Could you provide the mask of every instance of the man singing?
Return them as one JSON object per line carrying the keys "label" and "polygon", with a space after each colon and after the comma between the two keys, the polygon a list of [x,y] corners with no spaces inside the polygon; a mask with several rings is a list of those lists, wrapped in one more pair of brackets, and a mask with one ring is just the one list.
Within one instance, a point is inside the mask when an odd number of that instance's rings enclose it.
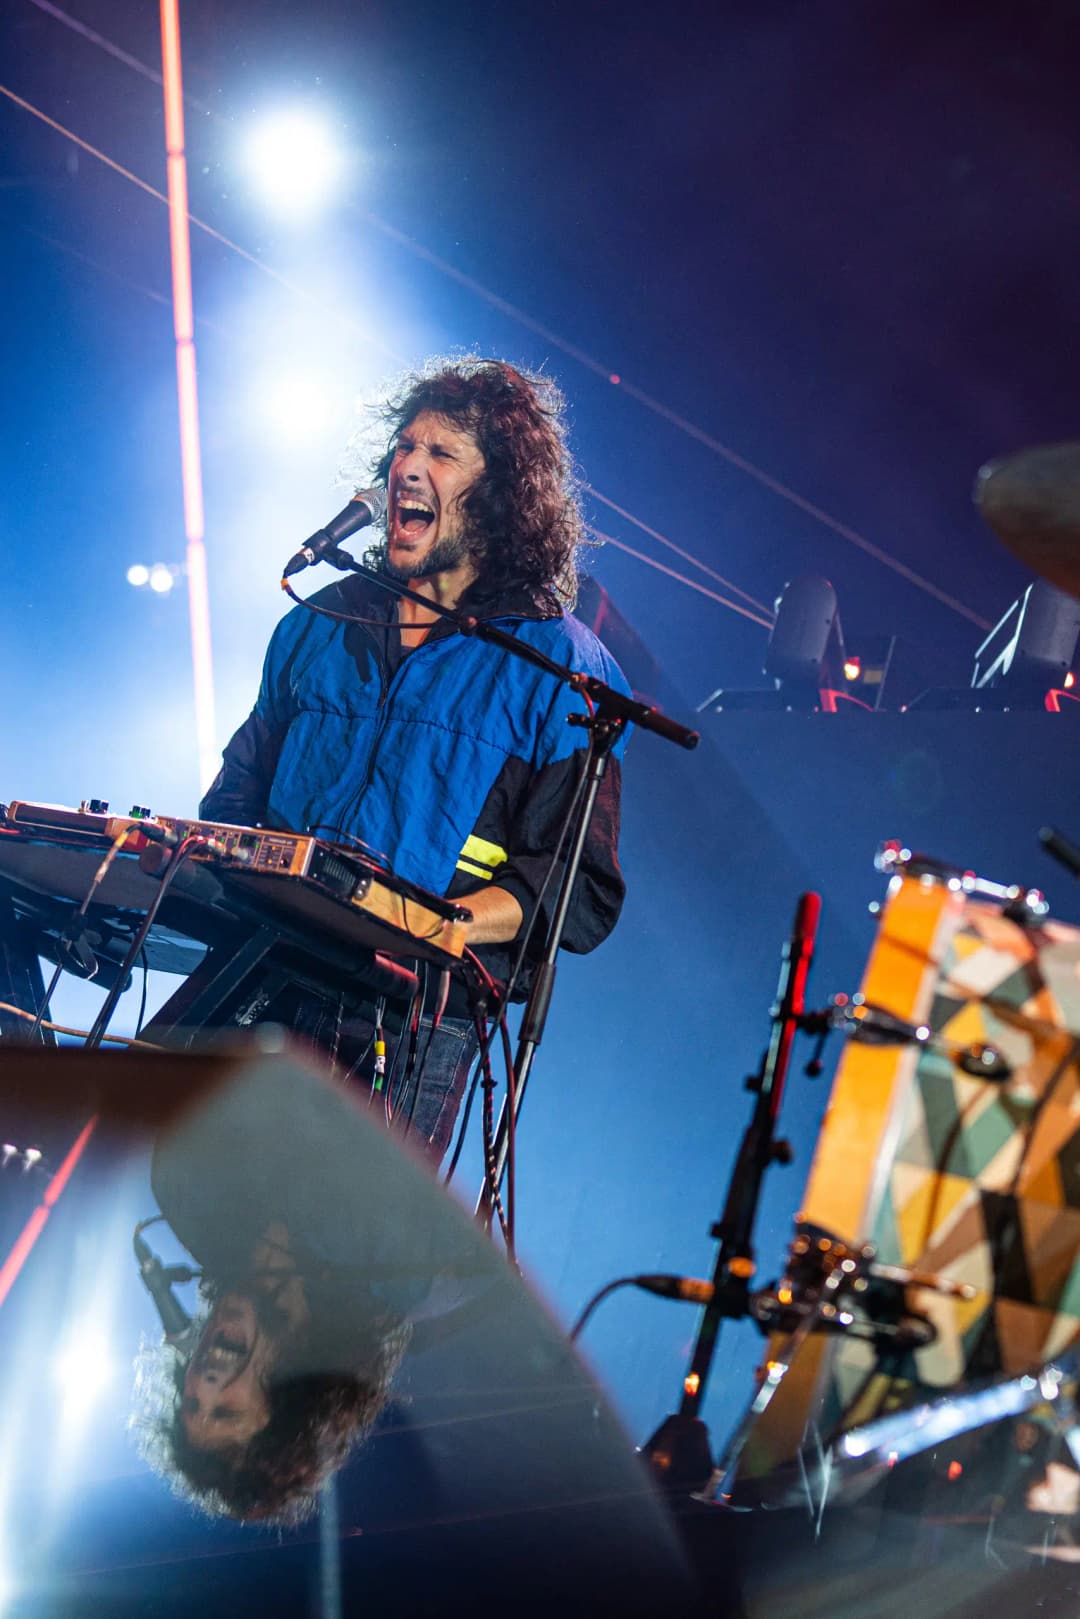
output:
{"label": "man singing", "polygon": [[[378,853],[399,876],[469,905],[469,942],[491,974],[504,979],[535,910],[529,949],[540,954],[559,871],[544,885],[580,778],[586,732],[566,722],[583,700],[549,674],[352,575],[314,596],[315,604],[352,622],[297,607],[281,621],[271,641],[256,706],[225,749],[223,767],[200,808],[204,819],[297,830]],[[573,604],[582,523],[564,435],[562,396],[550,382],[496,361],[469,358],[436,363],[407,378],[383,409],[389,441],[373,475],[389,492],[385,540],[366,560],[433,602],[492,620],[558,661],[627,690],[622,674],[595,637],[564,610]],[[462,991],[456,985],[441,1023],[420,1038],[424,1059],[417,1090],[394,1101],[436,1162],[446,1149],[476,1046]],[[564,936],[565,947],[581,953],[599,945],[617,921],[624,890],[617,855],[620,766],[615,754],[602,784]],[[309,1002],[269,1014],[306,1032],[361,1077],[365,1029],[328,1004],[313,1012]]]}

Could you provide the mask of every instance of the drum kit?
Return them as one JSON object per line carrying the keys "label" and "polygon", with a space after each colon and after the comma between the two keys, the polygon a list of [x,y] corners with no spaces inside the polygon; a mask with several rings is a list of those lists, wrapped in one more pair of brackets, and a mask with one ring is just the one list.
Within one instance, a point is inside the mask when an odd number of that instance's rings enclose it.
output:
{"label": "drum kit", "polygon": [[[685,1501],[802,1522],[819,1542],[830,1520],[875,1500],[923,1526],[908,1542],[908,1568],[951,1528],[964,1524],[981,1557],[1002,1568],[1080,1559],[1080,1072],[1080,928],[1054,921],[1039,891],[997,884],[892,843],[881,845],[876,863],[888,886],[859,993],[808,1012],[804,994],[816,920],[817,895],[802,896],[772,1012],[774,1040],[752,1087],[756,1100],[722,1216],[712,1230],[720,1250],[680,1405],[642,1449],[659,1480]],[[973,495],[982,517],[1013,554],[1059,589],[1080,599],[1080,442],[1028,450],[982,468]],[[752,1228],[763,1171],[785,1153],[775,1134],[788,1051],[798,1030],[823,1039],[834,1029],[847,1033],[782,1276],[755,1291]],[[717,1452],[697,1415],[721,1322],[754,1318],[767,1341],[744,1416]],[[1062,833],[1044,827],[1039,840],[1074,877],[1080,875],[1080,850]],[[878,1613],[864,1586],[853,1607],[832,1602],[828,1612]],[[889,1559],[880,1539],[868,1565]],[[794,1613],[818,1612],[807,1596]],[[918,1611],[960,1612],[931,1602]]]}

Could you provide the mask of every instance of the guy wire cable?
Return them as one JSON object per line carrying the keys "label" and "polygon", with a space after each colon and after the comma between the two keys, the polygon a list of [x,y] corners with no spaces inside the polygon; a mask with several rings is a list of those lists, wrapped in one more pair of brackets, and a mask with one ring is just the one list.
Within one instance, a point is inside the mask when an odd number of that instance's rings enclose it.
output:
{"label": "guy wire cable", "polygon": [[[541,337],[651,411],[761,485],[945,605],[986,631],[992,627],[989,622],[869,539],[762,468],[552,330],[374,214],[360,212],[362,217],[380,232]],[[160,75],[104,37],[93,32],[53,4],[30,0],[34,5],[146,77],[160,84]],[[214,236],[303,298],[312,296],[201,221],[190,216],[192,224]],[[147,185],[68,131],[62,131],[84,148],[153,193]],[[0,91],[57,129],[62,127],[0,84]],[[383,347],[372,336],[365,337],[374,347]],[[399,364],[402,357],[390,355]]]}
{"label": "guy wire cable", "polygon": [[[362,341],[378,349],[397,364],[406,365],[406,358],[387,349],[339,311],[323,304],[300,285],[283,276],[264,261],[190,212],[186,215],[191,224],[271,277],[287,291],[308,302],[345,326]],[[161,203],[168,206],[166,196],[99,149],[0,83],[0,93]],[[716,593],[708,591],[652,558],[586,524],[585,529],[679,582],[686,584],[720,604],[736,611],[741,610]],[[587,491],[664,544],[685,557],[712,577],[721,578],[715,571],[590,486]],[[114,273],[65,244],[42,238],[62,251],[69,251],[103,273],[116,277]],[[158,302],[159,296],[151,290],[126,283]],[[744,610],[743,615],[769,628],[772,622],[755,618]],[[752,602],[757,600],[730,583],[729,587]],[[288,595],[301,605],[308,605],[287,586]],[[334,617],[327,609],[313,607],[314,611]]]}

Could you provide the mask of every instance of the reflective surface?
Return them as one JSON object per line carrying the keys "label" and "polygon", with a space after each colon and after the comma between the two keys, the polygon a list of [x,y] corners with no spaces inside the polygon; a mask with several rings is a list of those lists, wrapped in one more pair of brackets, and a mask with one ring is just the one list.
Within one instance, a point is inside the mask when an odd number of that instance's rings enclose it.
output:
{"label": "reflective surface", "polygon": [[[600,1393],[555,1327],[458,1205],[338,1087],[286,1055],[106,1057],[9,1050],[0,1073],[6,1130],[42,1151],[40,1164],[12,1156],[2,1178],[5,1249],[23,1257],[2,1307],[4,1576],[4,1614],[339,1613],[376,1600],[383,1613],[452,1612],[497,1599],[517,1613],[612,1601],[624,1612],[678,1611],[688,1588],[674,1529]],[[131,1232],[159,1209],[163,1220],[142,1227],[137,1265]],[[82,1140],[63,1187],[58,1172]]]}

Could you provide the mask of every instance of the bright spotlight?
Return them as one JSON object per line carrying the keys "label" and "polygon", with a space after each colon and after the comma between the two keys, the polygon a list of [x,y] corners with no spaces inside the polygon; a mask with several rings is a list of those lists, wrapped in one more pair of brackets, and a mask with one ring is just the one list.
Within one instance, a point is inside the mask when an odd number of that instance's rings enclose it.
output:
{"label": "bright spotlight", "polygon": [[159,594],[166,594],[172,589],[175,582],[173,572],[167,565],[158,563],[149,570],[148,581],[150,589]]}
{"label": "bright spotlight", "polygon": [[260,380],[254,392],[255,405],[265,429],[281,445],[297,445],[324,441],[333,431],[340,413],[338,401],[334,387],[311,376],[295,375],[280,375]]}
{"label": "bright spotlight", "polygon": [[260,196],[277,213],[298,219],[309,218],[328,202],[338,186],[343,172],[343,155],[324,124],[313,115],[296,111],[275,113],[266,117],[251,131],[247,146],[247,163]]}
{"label": "bright spotlight", "polygon": [[136,588],[143,588],[149,584],[150,578],[150,570],[145,564],[135,564],[128,568],[126,576],[128,584]]}
{"label": "bright spotlight", "polygon": [[62,1392],[65,1415],[69,1418],[87,1413],[114,1375],[114,1363],[103,1335],[92,1331],[72,1339],[56,1356],[53,1363],[54,1377]]}

